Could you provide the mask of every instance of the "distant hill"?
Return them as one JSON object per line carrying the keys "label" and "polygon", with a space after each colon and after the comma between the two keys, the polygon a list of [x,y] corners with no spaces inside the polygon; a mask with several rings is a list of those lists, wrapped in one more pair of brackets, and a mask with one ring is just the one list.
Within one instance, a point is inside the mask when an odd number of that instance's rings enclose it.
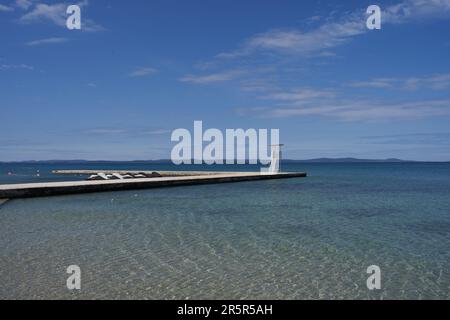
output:
{"label": "distant hill", "polygon": [[116,163],[120,164],[121,163],[168,163],[172,161],[170,159],[152,160],[132,160],[128,161],[106,160],[83,160],[36,160],[14,161],[9,161],[5,162],[0,160],[0,163],[14,163],[37,164],[88,164],[99,163],[97,164],[106,163],[112,163],[112,164]]}
{"label": "distant hill", "polygon": [[394,158],[382,159],[361,159],[348,157],[346,158],[320,158],[304,160],[293,160],[287,159],[283,160],[283,162],[306,163],[358,163],[389,162],[389,163],[396,162],[413,162],[415,161],[403,160]]}

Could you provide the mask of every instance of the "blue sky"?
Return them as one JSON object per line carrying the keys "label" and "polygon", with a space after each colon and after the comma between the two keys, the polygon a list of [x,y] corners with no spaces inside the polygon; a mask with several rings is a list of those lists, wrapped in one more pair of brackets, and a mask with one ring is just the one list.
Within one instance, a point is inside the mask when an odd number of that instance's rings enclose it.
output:
{"label": "blue sky", "polygon": [[[450,0],[356,1],[167,1],[116,1],[96,0],[73,2],[16,0],[0,0],[0,161],[60,159],[101,159],[120,160],[169,158],[173,144],[170,140],[171,130],[178,128],[192,128],[194,120],[202,120],[205,128],[279,128],[282,142],[286,144],[285,157],[299,159],[321,157],[400,158],[404,159],[450,161]],[[82,30],[67,30],[65,9],[71,4],[81,5]],[[382,30],[366,29],[366,8],[373,3],[382,8]]]}

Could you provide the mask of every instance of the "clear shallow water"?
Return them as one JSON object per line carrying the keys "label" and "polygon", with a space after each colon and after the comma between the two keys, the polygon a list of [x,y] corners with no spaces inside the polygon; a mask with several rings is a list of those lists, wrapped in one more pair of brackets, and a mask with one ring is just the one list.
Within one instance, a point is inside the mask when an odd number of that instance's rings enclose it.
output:
{"label": "clear shallow water", "polygon": [[[289,171],[308,171],[310,178],[292,179],[94,194],[10,201],[0,207],[0,298],[47,298],[88,299],[92,298],[183,299],[223,298],[282,299],[404,299],[417,298],[450,299],[450,164],[305,164],[284,166]],[[66,290],[66,267],[74,263],[82,268],[82,290],[76,293]],[[374,264],[380,266],[382,273],[382,291],[369,291],[366,286],[367,267]]]}

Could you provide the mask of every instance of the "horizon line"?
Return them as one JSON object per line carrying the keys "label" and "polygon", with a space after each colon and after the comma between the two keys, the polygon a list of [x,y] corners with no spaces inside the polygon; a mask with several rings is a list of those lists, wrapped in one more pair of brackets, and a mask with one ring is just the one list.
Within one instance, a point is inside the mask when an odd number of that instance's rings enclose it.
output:
{"label": "horizon line", "polygon": [[[383,158],[379,159],[371,158],[340,157],[318,157],[320,158],[296,159],[289,158],[280,160],[283,162],[287,162],[294,161],[303,162],[310,161],[308,162],[321,161],[328,161],[330,162],[335,161],[346,162],[344,161],[353,162],[428,162],[445,163],[450,162],[450,160],[415,160],[395,158]],[[163,158],[161,159],[146,159],[124,160],[112,160],[98,159],[94,160],[78,159],[57,159],[35,160],[10,160],[6,161],[0,160],[0,163],[34,163],[39,162],[43,163],[48,162],[108,162],[112,163],[137,162],[172,162],[172,159]],[[249,165],[248,161],[252,161],[250,159],[233,159],[233,161],[240,161],[245,160],[246,163],[240,165]],[[185,159],[193,161],[196,159]],[[222,159],[224,162],[228,159]],[[203,162],[206,159],[202,159]],[[235,165],[239,165],[237,162]],[[257,164],[251,164],[254,165],[259,165]]]}

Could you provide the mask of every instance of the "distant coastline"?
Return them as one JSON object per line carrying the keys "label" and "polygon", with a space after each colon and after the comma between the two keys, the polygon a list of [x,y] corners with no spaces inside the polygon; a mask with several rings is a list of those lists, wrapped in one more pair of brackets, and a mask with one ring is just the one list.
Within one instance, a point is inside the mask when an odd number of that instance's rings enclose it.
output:
{"label": "distant coastline", "polygon": [[[321,158],[305,159],[301,160],[297,159],[286,159],[282,160],[282,163],[412,163],[410,162],[419,163],[448,163],[449,161],[428,161],[406,160],[394,158],[382,159],[364,159],[348,157],[342,158]],[[114,164],[115,163],[119,164],[128,163],[145,163],[158,164],[172,163],[170,159],[144,160],[84,160],[81,159],[77,160],[36,160],[14,161],[0,161],[0,164],[74,164],[81,164],[104,163]]]}

